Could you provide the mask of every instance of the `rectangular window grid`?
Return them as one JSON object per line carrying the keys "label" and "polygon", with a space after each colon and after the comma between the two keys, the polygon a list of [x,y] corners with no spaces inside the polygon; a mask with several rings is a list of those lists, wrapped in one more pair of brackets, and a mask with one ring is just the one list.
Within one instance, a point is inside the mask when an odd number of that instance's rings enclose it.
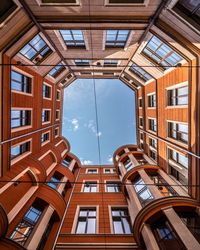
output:
{"label": "rectangular window grid", "polygon": [[84,192],[97,192],[97,182],[88,182],[90,181],[84,183],[83,193]]}
{"label": "rectangular window grid", "polygon": [[11,159],[13,159],[25,153],[26,152],[30,151],[30,141],[23,143],[13,147],[11,147]]}
{"label": "rectangular window grid", "polygon": [[125,47],[125,45],[127,41],[130,31],[128,30],[107,30],[106,33],[106,42],[105,47],[108,48],[123,47],[121,48]]}
{"label": "rectangular window grid", "polygon": [[34,228],[42,213],[42,209],[38,207],[33,204],[28,211],[27,211],[22,220],[16,227],[10,237],[10,239],[14,240],[15,241],[21,245],[24,245],[31,234]]}
{"label": "rectangular window grid", "polygon": [[156,107],[156,94],[151,94],[153,95],[148,95],[148,107]]}
{"label": "rectangular window grid", "polygon": [[168,90],[167,91],[167,98],[168,102],[167,105],[170,106],[189,105],[188,104],[188,86],[185,86],[176,88]]}
{"label": "rectangular window grid", "polygon": [[12,128],[17,128],[25,126],[27,126],[31,125],[31,111],[29,110],[11,110],[11,128],[14,129]]}
{"label": "rectangular window grid", "polygon": [[152,77],[150,74],[149,74],[142,68],[135,63],[133,63],[129,69],[131,71],[141,78],[142,80],[147,81],[153,78]]}
{"label": "rectangular window grid", "polygon": [[31,78],[24,75],[13,70],[11,72],[11,86],[12,90],[18,91],[20,92],[27,93],[31,94],[32,90],[32,80]]}
{"label": "rectangular window grid", "polygon": [[176,52],[170,47],[165,43],[160,40],[159,38],[154,35],[149,41],[145,47],[142,52],[158,64],[165,69],[166,69],[170,66],[174,66],[182,60],[184,59]]}
{"label": "rectangular window grid", "polygon": [[54,78],[58,77],[58,76],[61,72],[65,70],[65,66],[61,63],[58,64],[53,68],[50,70],[48,74],[52,77]]}
{"label": "rectangular window grid", "polygon": [[109,192],[120,192],[121,191],[120,184],[121,183],[115,182],[106,182],[106,191]]}
{"label": "rectangular window grid", "polygon": [[32,61],[36,60],[35,61],[35,63],[39,62],[50,54],[52,51],[48,46],[44,40],[42,39],[40,35],[36,35],[33,39],[26,44],[20,51],[20,53],[28,59]]}
{"label": "rectangular window grid", "polygon": [[43,84],[43,97],[46,98],[51,98],[51,87],[45,84]]}
{"label": "rectangular window grid", "polygon": [[115,234],[131,234],[132,232],[130,224],[130,219],[129,215],[128,210],[127,208],[112,208],[111,212],[112,214],[113,229]]}
{"label": "rectangular window grid", "polygon": [[48,110],[43,110],[42,113],[42,123],[50,121],[50,111]]}
{"label": "rectangular window grid", "polygon": [[79,212],[79,215],[77,223],[76,232],[78,234],[95,234],[96,232],[96,208],[81,208]]}
{"label": "rectangular window grid", "polygon": [[67,46],[67,47],[74,48],[85,48],[85,45],[83,33],[81,30],[60,30],[60,33],[64,41]]}
{"label": "rectangular window grid", "polygon": [[176,123],[172,122],[168,122],[168,135],[169,137],[182,142],[185,143],[189,142],[188,141],[188,125],[186,124]]}
{"label": "rectangular window grid", "polygon": [[153,131],[154,132],[158,131],[157,130],[157,124],[155,119],[149,119],[149,130]]}

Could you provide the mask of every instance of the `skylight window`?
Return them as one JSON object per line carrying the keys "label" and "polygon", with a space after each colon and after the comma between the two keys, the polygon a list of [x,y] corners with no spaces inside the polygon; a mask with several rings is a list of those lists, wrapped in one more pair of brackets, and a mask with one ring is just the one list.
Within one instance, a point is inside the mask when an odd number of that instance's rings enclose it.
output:
{"label": "skylight window", "polygon": [[107,67],[116,67],[118,64],[118,60],[105,60],[104,62],[104,66]]}
{"label": "skylight window", "polygon": [[60,30],[60,32],[64,41],[67,46],[67,47],[74,48],[85,48],[85,45],[83,33],[81,30]]}
{"label": "skylight window", "polygon": [[170,66],[174,66],[182,60],[184,59],[170,47],[159,39],[158,37],[154,36],[153,36],[145,47],[142,52],[147,56],[150,58],[165,69],[169,68],[167,67]]}
{"label": "skylight window", "polygon": [[48,56],[52,51],[41,37],[40,35],[36,35],[33,39],[26,44],[20,51],[20,53],[28,59],[34,62],[35,63],[41,62],[44,58]]}
{"label": "skylight window", "polygon": [[144,2],[144,0],[108,0],[108,3],[111,4],[121,4],[119,5],[124,4],[122,5],[127,4],[143,4]]}
{"label": "skylight window", "polygon": [[137,75],[145,81],[147,81],[153,78],[152,77],[152,76],[147,73],[144,69],[137,65],[138,64],[133,63],[130,68],[129,70],[131,71]]}
{"label": "skylight window", "polygon": [[90,60],[84,59],[78,59],[74,60],[74,61],[77,67],[78,66],[90,66]]}
{"label": "skylight window", "polygon": [[107,48],[118,47],[124,47],[127,41],[129,33],[129,30],[107,30],[106,33],[106,46]]}
{"label": "skylight window", "polygon": [[56,78],[65,68],[63,64],[61,63],[60,63],[56,65],[48,74],[54,78]]}

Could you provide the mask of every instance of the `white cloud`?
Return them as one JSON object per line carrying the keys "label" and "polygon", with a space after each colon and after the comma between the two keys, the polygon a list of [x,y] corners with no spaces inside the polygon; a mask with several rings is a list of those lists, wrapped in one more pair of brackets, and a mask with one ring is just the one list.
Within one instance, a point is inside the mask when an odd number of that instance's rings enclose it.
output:
{"label": "white cloud", "polygon": [[79,128],[79,121],[78,120],[74,118],[74,119],[71,120],[72,128],[73,131],[77,131]]}
{"label": "white cloud", "polygon": [[92,165],[94,163],[90,160],[82,160],[81,163],[83,165]]}
{"label": "white cloud", "polygon": [[109,157],[107,161],[110,163],[113,163],[113,157],[109,155],[108,157]]}
{"label": "white cloud", "polygon": [[102,134],[102,132],[99,132],[95,135],[98,137],[100,137]]}

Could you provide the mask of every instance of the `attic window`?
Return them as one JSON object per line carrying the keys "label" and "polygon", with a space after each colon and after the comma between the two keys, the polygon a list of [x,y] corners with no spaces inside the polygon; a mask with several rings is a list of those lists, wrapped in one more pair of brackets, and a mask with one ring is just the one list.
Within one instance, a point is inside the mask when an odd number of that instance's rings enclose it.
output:
{"label": "attic window", "polygon": [[57,64],[48,74],[54,78],[56,78],[61,72],[65,70],[64,64],[63,66],[61,62],[60,64]]}
{"label": "attic window", "polygon": [[74,61],[77,67],[78,66],[90,66],[90,60],[84,59],[78,59],[74,60]]}
{"label": "attic window", "polygon": [[186,20],[194,26],[198,26],[199,28],[200,22],[200,2],[198,1],[197,1],[179,0],[173,9],[176,12]]}
{"label": "attic window", "polygon": [[118,64],[118,60],[105,60],[104,62],[104,66],[107,67],[116,67]]}
{"label": "attic window", "polygon": [[176,52],[170,47],[165,43],[155,36],[152,36],[152,37],[149,41],[145,47],[142,52],[144,54],[158,64],[165,69],[169,68],[167,67],[170,66],[174,66],[182,60],[184,59]]}
{"label": "attic window", "polygon": [[144,0],[108,0],[108,4],[122,4],[120,5],[129,4],[144,4]]}
{"label": "attic window", "polygon": [[36,35],[33,39],[26,44],[20,51],[20,55],[21,54],[36,64],[39,63],[47,57],[52,51],[41,37],[40,35]]}
{"label": "attic window", "polygon": [[11,0],[1,0],[0,7],[0,23],[1,23],[9,17],[12,13],[14,11],[17,9],[17,5]]}
{"label": "attic window", "polygon": [[85,45],[84,38],[82,30],[60,30],[60,33],[67,47],[72,48],[85,48]]}
{"label": "attic window", "polygon": [[137,65],[138,64],[133,63],[130,68],[129,70],[131,71],[137,75],[145,81],[147,81],[153,78],[152,77],[152,76],[147,73],[144,69]]}
{"label": "attic window", "polygon": [[39,3],[39,5],[48,6],[59,6],[74,5],[79,5],[80,3],[80,1],[78,0],[37,0]]}
{"label": "attic window", "polygon": [[125,47],[130,31],[128,30],[107,30],[106,33],[106,46],[104,47],[109,48],[114,48],[123,47],[121,48]]}

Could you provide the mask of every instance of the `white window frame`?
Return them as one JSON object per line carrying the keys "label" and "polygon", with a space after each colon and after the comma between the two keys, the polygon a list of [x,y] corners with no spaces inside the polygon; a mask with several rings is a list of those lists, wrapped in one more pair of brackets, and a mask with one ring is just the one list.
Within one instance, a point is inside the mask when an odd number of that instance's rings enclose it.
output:
{"label": "white window frame", "polygon": [[16,71],[18,73],[28,77],[31,78],[31,93],[27,93],[15,90],[12,90],[12,88],[11,88],[11,92],[19,94],[28,96],[33,97],[34,89],[34,76],[14,66],[12,66],[11,69],[11,71]]}
{"label": "white window frame", "polygon": [[11,165],[13,165],[17,162],[21,160],[26,157],[32,153],[32,138],[25,140],[15,144],[10,147],[12,148],[18,146],[22,144],[30,141],[30,151],[28,151],[22,154],[11,160]]}
{"label": "white window frame", "polygon": [[[43,85],[45,85],[49,87],[50,87],[51,91],[50,89],[50,93],[51,93],[49,98],[45,97],[42,95],[43,97],[43,99],[50,100],[52,100],[52,85],[45,82],[43,82]],[[43,92],[43,89],[42,90]]]}
{"label": "white window frame", "polygon": [[12,111],[17,110],[24,110],[31,111],[31,124],[26,126],[22,126],[15,128],[11,128],[11,133],[18,132],[24,130],[29,129],[33,127],[33,108],[21,107],[13,107],[12,106],[11,111],[14,110]]}
{"label": "white window frame", "polygon": [[[83,182],[81,189],[81,192],[89,194],[91,193],[92,194],[100,192],[99,191],[99,180],[97,179],[86,179],[85,181],[85,179],[81,182]],[[86,182],[95,183],[97,186],[97,191],[95,192],[84,192],[85,183],[88,183]]]}
{"label": "white window frame", "polygon": [[[42,123],[42,125],[45,125],[51,123],[51,112],[52,114],[51,109],[45,108],[44,109],[43,107],[42,112],[46,110],[46,111],[50,111],[50,113],[49,117],[50,117],[49,121],[43,122]],[[42,121],[42,116],[41,115],[41,119]]]}
{"label": "white window frame", "polygon": [[42,142],[41,141],[41,146],[43,146],[48,143],[50,142],[51,131],[49,130],[44,132],[41,134],[41,138],[44,134],[48,133],[49,135],[49,140]]}
{"label": "white window frame", "polygon": [[[86,168],[86,174],[90,174],[95,175],[93,174],[98,174],[99,170],[98,172],[98,168]],[[96,173],[88,173],[88,170],[92,170],[90,169],[95,170],[96,170]]]}
{"label": "white window frame", "polygon": [[[76,211],[75,214],[73,223],[72,227],[71,234],[76,234],[76,231],[79,215],[80,210],[83,209],[91,208],[91,209],[95,208],[96,210],[96,232],[93,234],[92,235],[98,234],[99,232],[99,205],[77,205]],[[86,236],[90,234],[77,234],[78,235],[82,235]]]}

